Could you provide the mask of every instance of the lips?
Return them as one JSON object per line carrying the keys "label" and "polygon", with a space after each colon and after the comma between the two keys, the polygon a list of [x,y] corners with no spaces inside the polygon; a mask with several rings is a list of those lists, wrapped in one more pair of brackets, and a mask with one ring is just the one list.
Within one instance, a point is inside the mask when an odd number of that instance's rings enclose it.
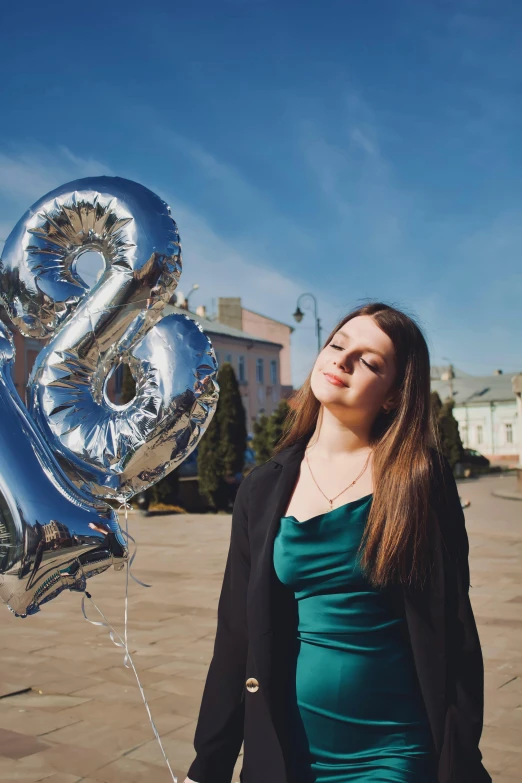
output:
{"label": "lips", "polygon": [[323,373],[329,382],[330,382],[334,385],[341,386],[346,386],[346,385],[342,379],[335,375],[331,373]]}

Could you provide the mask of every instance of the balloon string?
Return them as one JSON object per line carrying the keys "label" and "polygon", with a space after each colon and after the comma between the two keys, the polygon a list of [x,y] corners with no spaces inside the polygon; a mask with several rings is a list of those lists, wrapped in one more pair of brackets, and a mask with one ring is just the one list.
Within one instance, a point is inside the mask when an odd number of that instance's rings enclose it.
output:
{"label": "balloon string", "polygon": [[[90,593],[85,589],[81,605],[83,616],[89,623],[110,629],[109,637],[116,646],[124,649],[125,653],[123,664],[127,668],[131,668],[135,676],[142,699],[148,714],[150,724],[174,783],[178,783],[177,778],[172,769],[168,758],[163,746],[160,736],[153,719],[146,696],[140,681],[139,676],[128,648],[128,609],[129,575],[139,584],[145,587],[151,587],[133,576],[130,569],[137,552],[137,546],[135,540],[128,532],[128,513],[129,505],[125,500],[118,510],[125,509],[125,531],[122,531],[127,539],[136,544],[132,557],[126,561],[126,574],[124,616],[124,635],[123,639],[109,622],[101,610],[94,601]],[[85,609],[85,600],[86,596],[104,621],[91,620],[87,615]]]}
{"label": "balloon string", "polygon": [[[126,668],[129,668],[128,637],[128,606],[129,584],[129,571],[131,563],[128,558],[128,552],[127,555],[125,574],[125,589],[124,612],[124,631],[125,653],[123,664]],[[125,513],[125,532],[128,540],[128,510],[129,504],[125,499],[118,509],[118,514],[123,506]],[[136,548],[133,554],[133,559],[136,554]]]}
{"label": "balloon string", "polygon": [[125,511],[126,529],[121,531],[123,535],[127,541],[131,541],[134,545],[134,550],[132,556],[128,562],[128,571],[131,578],[137,583],[141,586],[148,588],[152,585],[143,582],[136,577],[132,572],[132,565],[138,551],[138,547],[135,540],[128,532],[127,513],[127,508]]}
{"label": "balloon string", "polygon": [[136,578],[132,573],[132,565],[137,553],[138,548],[134,538],[128,533],[128,511],[130,507],[128,502],[124,500],[118,509],[118,514],[123,508],[125,513],[125,530],[122,532],[127,542],[130,540],[134,543],[134,549],[131,559],[127,558],[126,565],[126,578],[125,589],[124,612],[124,633],[125,649],[124,666],[129,669],[128,648],[128,606],[129,584],[129,575],[140,585],[147,588],[152,586]]}

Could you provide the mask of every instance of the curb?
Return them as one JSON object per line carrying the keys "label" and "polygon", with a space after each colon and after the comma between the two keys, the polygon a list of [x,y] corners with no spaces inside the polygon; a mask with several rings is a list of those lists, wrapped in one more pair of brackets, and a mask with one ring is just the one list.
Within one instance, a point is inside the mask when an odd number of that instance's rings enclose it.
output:
{"label": "curb", "polygon": [[502,498],[507,499],[522,501],[522,492],[515,491],[499,490],[493,490],[491,493],[493,496]]}

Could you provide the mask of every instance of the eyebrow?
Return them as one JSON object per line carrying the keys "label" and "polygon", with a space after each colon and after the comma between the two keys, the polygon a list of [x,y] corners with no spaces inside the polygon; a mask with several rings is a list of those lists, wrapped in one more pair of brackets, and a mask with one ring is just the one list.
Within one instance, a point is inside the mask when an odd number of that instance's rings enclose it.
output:
{"label": "eyebrow", "polygon": [[[386,364],[388,363],[386,357],[379,351],[373,348],[371,348],[367,346],[362,349],[365,350],[374,354],[378,355]],[[341,330],[337,330],[339,331],[335,334],[339,334],[341,335],[346,339],[351,339],[350,335],[349,335]]]}

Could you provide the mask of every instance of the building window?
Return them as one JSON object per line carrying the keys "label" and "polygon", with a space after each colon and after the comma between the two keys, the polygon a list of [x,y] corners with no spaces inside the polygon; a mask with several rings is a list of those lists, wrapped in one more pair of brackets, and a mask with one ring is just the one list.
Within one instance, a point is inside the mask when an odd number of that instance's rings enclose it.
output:
{"label": "building window", "polygon": [[277,376],[277,361],[275,360],[271,360],[270,363],[270,382],[273,386],[274,385],[278,383]]}
{"label": "building window", "polygon": [[238,379],[241,383],[246,381],[246,375],[245,358],[242,354],[238,358]]}
{"label": "building window", "polygon": [[215,351],[216,360],[218,367],[219,365],[219,353],[216,349]]}
{"label": "building window", "polygon": [[264,383],[264,361],[261,357],[256,360],[256,379],[258,383]]}
{"label": "building window", "polygon": [[232,363],[232,355],[229,353],[228,352],[225,356],[225,362]]}
{"label": "building window", "polygon": [[506,423],[505,426],[506,443],[508,444],[512,444],[513,442],[513,427],[511,423]]}
{"label": "building window", "polygon": [[460,428],[461,435],[461,439],[465,447],[467,447],[468,435],[468,428],[466,424],[462,424]]}
{"label": "building window", "polygon": [[477,435],[477,444],[482,444],[483,442],[483,429],[482,425],[477,425],[476,433]]}

